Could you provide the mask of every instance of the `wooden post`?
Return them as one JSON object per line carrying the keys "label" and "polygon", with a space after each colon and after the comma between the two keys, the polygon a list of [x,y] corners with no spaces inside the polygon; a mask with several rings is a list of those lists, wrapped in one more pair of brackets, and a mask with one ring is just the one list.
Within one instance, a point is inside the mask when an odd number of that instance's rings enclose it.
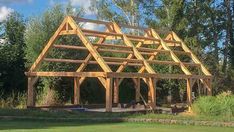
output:
{"label": "wooden post", "polygon": [[151,105],[152,109],[155,109],[156,105],[156,83],[155,78],[149,78],[148,80],[147,78],[148,86],[148,90],[149,88],[148,95],[148,103]]}
{"label": "wooden post", "polygon": [[36,106],[35,105],[35,91],[33,82],[33,78],[32,77],[28,77],[28,89],[27,102],[27,106],[28,108]]}
{"label": "wooden post", "polygon": [[136,94],[135,92],[136,95],[135,96],[136,102],[139,102],[140,100],[140,78],[137,78],[137,81],[135,85]]}
{"label": "wooden post", "polygon": [[79,105],[80,103],[80,84],[79,80],[80,78],[75,77],[74,80],[74,103],[75,105]]}
{"label": "wooden post", "polygon": [[112,86],[113,82],[113,78],[106,78],[106,112],[111,112],[112,110],[112,92],[113,84]]}
{"label": "wooden post", "polygon": [[119,103],[119,80],[120,79],[116,78],[114,80],[114,103]]}
{"label": "wooden post", "polygon": [[212,96],[212,92],[211,79],[207,79],[207,88],[208,86],[207,91],[207,95]]}
{"label": "wooden post", "polygon": [[188,107],[188,111],[191,112],[192,98],[192,93],[191,80],[189,77],[187,80],[187,101]]}

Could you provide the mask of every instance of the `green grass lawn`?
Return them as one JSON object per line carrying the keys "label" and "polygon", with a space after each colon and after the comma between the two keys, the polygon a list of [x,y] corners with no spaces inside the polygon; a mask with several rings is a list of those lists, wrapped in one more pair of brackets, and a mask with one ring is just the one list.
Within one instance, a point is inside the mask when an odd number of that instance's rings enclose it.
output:
{"label": "green grass lawn", "polygon": [[4,120],[0,121],[0,131],[40,131],[47,132],[52,131],[50,132],[59,131],[63,132],[66,131],[72,132],[74,131],[79,132],[77,131],[84,132],[139,132],[137,131],[146,132],[151,132],[155,131],[160,132],[176,132],[174,131],[183,132],[220,132],[218,131],[227,132],[233,132],[234,128],[216,127],[195,126],[177,125],[165,125],[153,123],[128,123],[124,122],[116,123],[87,123],[65,122],[59,122],[37,121],[13,121],[7,120],[3,121]]}

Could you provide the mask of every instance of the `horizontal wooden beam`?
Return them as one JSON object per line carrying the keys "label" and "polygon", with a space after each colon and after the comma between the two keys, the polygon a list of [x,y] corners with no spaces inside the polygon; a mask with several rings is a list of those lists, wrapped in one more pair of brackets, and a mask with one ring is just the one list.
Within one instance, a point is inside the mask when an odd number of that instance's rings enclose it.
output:
{"label": "horizontal wooden beam", "polygon": [[157,74],[149,73],[133,73],[119,72],[110,72],[112,73],[107,73],[107,77],[114,78],[144,78],[153,77],[157,77]]}
{"label": "horizontal wooden beam", "polygon": [[198,67],[202,65],[194,63],[188,62],[181,62],[186,66],[189,66]]}
{"label": "horizontal wooden beam", "polygon": [[106,77],[106,73],[104,72],[25,72],[25,75],[28,76],[37,76],[52,77]]}
{"label": "horizontal wooden beam", "polygon": [[[85,60],[79,60],[67,59],[63,59],[49,58],[44,58],[44,61],[50,62],[54,62],[67,63],[74,63],[78,64],[86,62]],[[111,61],[107,62],[109,61],[106,61],[106,64],[111,65],[121,65],[124,63],[122,62],[113,62],[113,59],[111,63]],[[131,66],[141,66],[144,64],[138,63],[129,63],[126,65]],[[88,61],[87,64],[98,64],[97,61]]]}
{"label": "horizontal wooden beam", "polygon": [[151,63],[156,64],[172,65],[180,65],[180,63],[179,62],[169,61],[153,60],[147,60],[147,62],[153,64]]}
{"label": "horizontal wooden beam", "polygon": [[141,40],[139,41],[144,40],[148,40],[160,42],[160,40],[152,37],[146,37],[134,35],[125,34],[128,38],[130,40]]}
{"label": "horizontal wooden beam", "polygon": [[174,44],[170,43],[166,43],[167,46],[170,47],[181,47],[181,44],[172,43]]}
{"label": "horizontal wooden beam", "polygon": [[116,78],[149,78],[149,77],[161,79],[185,79],[189,78],[198,79],[209,79],[212,77],[210,76],[198,75],[194,75],[176,74],[162,74],[144,73],[127,73],[121,72],[123,73],[111,72],[25,72],[25,75],[29,76],[33,76],[50,77],[99,77]]}
{"label": "horizontal wooden beam", "polygon": [[181,42],[180,41],[168,40],[163,40],[164,42],[168,43],[172,43],[175,44],[173,43],[177,44],[181,44]]}
{"label": "horizontal wooden beam", "polygon": [[120,53],[132,54],[134,52],[132,51],[128,50],[130,51],[126,50],[114,49],[105,49],[101,48],[99,49],[98,50],[98,51],[103,52],[107,52]]}
{"label": "horizontal wooden beam", "polygon": [[128,46],[116,44],[92,44],[95,46],[100,47],[104,47],[117,48],[127,49],[131,49],[133,48]]}
{"label": "horizontal wooden beam", "polygon": [[67,45],[53,45],[53,47],[58,48],[64,49],[68,49],[81,50],[89,50],[87,48],[83,46],[79,46]]}
{"label": "horizontal wooden beam", "polygon": [[178,74],[158,74],[157,78],[162,79],[186,79],[190,78],[197,79],[207,79],[211,78],[211,76],[199,75],[192,75]]}
{"label": "horizontal wooden beam", "polygon": [[[61,48],[67,49],[82,50],[88,50],[86,47],[82,46],[78,46],[64,45],[54,45],[55,48],[59,48],[63,49]],[[134,52],[132,51],[123,50],[117,49],[106,49],[100,48],[98,49],[97,50],[97,51],[106,52],[122,53],[129,53],[129,54]],[[100,45],[98,44],[92,44],[95,46]],[[103,47],[105,46],[101,46],[99,47]]]}
{"label": "horizontal wooden beam", "polygon": [[77,31],[75,30],[63,30],[58,34],[61,35],[73,35],[77,33]]}
{"label": "horizontal wooden beam", "polygon": [[112,57],[103,57],[104,60],[108,61],[121,62],[125,61],[129,62],[142,63],[143,63],[143,61],[138,59],[130,59],[126,58]]}
{"label": "horizontal wooden beam", "polygon": [[159,52],[166,53],[170,53],[170,51],[166,50],[162,50],[150,48],[140,47],[136,48],[138,49],[138,51],[151,52]]}
{"label": "horizontal wooden beam", "polygon": [[86,29],[81,29],[84,34],[87,35],[91,35],[95,36],[100,35],[115,36],[120,36],[121,38],[122,34],[110,32],[105,32],[92,30]]}
{"label": "horizontal wooden beam", "polygon": [[149,28],[145,27],[135,26],[123,24],[118,25],[122,28],[127,28],[134,29],[145,30],[149,30]]}
{"label": "horizontal wooden beam", "polygon": [[112,22],[103,21],[97,20],[88,19],[77,17],[73,17],[73,19],[77,22],[86,22],[98,24],[108,25]]}

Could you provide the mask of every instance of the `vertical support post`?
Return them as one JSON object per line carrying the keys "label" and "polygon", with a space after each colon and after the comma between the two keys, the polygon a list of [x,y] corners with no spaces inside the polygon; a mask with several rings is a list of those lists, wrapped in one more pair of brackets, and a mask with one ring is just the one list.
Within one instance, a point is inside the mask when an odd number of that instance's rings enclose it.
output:
{"label": "vertical support post", "polygon": [[212,96],[212,92],[211,79],[207,79],[207,88],[208,86],[207,91],[207,95]]}
{"label": "vertical support post", "polygon": [[114,80],[114,101],[112,102],[116,103],[119,103],[119,80],[120,79],[116,78]]}
{"label": "vertical support post", "polygon": [[79,105],[80,103],[80,81],[79,83],[80,78],[76,77],[74,77],[74,103],[75,105]]}
{"label": "vertical support post", "polygon": [[155,109],[156,105],[156,82],[155,78],[151,78],[147,79],[148,82],[148,86],[149,90],[148,95],[150,94],[150,96],[148,98],[148,103],[151,105],[152,109]]}
{"label": "vertical support post", "polygon": [[28,77],[28,91],[27,95],[28,93],[27,98],[27,107],[29,108],[30,107],[34,107],[35,105],[35,90],[33,82],[33,77]]}
{"label": "vertical support post", "polygon": [[111,112],[112,110],[112,92],[113,84],[112,86],[113,82],[113,78],[106,78],[106,112]]}
{"label": "vertical support post", "polygon": [[135,95],[136,93],[135,98],[136,102],[139,102],[140,100],[140,78],[137,78],[137,81],[135,85],[135,91],[136,89]]}
{"label": "vertical support post", "polygon": [[188,107],[188,111],[191,112],[192,98],[192,93],[191,80],[189,77],[186,81],[187,81],[187,101]]}
{"label": "vertical support post", "polygon": [[201,86],[200,81],[201,80],[197,79],[198,91],[198,96],[201,96]]}

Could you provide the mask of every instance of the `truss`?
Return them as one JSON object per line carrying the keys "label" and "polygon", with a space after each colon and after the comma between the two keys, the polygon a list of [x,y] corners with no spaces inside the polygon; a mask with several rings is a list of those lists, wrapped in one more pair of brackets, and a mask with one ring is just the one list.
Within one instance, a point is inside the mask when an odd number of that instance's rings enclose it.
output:
{"label": "truss", "polygon": [[[43,77],[47,76],[52,77],[70,77],[74,78],[74,103],[79,105],[80,99],[80,86],[85,79],[93,76],[99,80],[106,90],[106,111],[112,111],[112,102],[117,103],[119,100],[119,86],[124,78],[132,78],[136,85],[136,100],[140,100],[140,79],[142,79],[147,85],[149,89],[148,96],[149,96],[148,101],[149,105],[154,109],[156,104],[156,80],[161,79],[183,79],[187,81],[187,94],[189,109],[192,102],[191,94],[193,85],[197,81],[203,84],[206,88],[209,95],[211,95],[211,74],[180,38],[173,32],[171,32],[163,39],[159,36],[155,30],[151,28],[136,27],[127,25],[118,25],[113,22],[108,22],[67,16],[54,34],[50,39],[30,69],[26,74],[28,77],[28,99],[27,103],[28,107],[35,107],[35,91],[33,86],[39,77]],[[88,53],[84,59],[68,59],[46,58],[49,50],[53,48],[58,49],[68,49],[80,51],[87,51]],[[42,62],[74,63],[78,65],[77,70],[72,72],[65,71],[61,72],[44,71],[38,71],[39,67]],[[55,44],[55,41],[60,37],[65,35],[77,35],[83,44],[80,45]],[[167,73],[168,74],[158,72],[155,67],[156,65],[177,66],[182,72],[177,74]],[[99,31],[82,28],[81,23],[92,23],[97,25],[101,25],[105,27],[105,31]],[[102,71],[85,71],[87,65],[97,65],[101,67]],[[120,54],[125,54],[125,57],[104,56],[103,54],[108,52]],[[161,54],[166,54],[172,60],[158,60],[157,58]],[[192,60],[189,62],[182,62],[179,57],[181,55],[187,56]],[[124,28],[134,31],[143,31],[137,35],[133,33],[124,33]],[[126,72],[124,71],[128,66],[135,67],[138,71],[130,72]],[[188,68],[194,67],[200,70],[199,74],[195,74]],[[106,41],[112,41],[115,40],[119,40],[118,44],[114,43],[106,43]],[[97,41],[95,43],[91,41],[90,37],[95,37]],[[112,95],[112,90],[114,90],[114,95]],[[180,46],[181,50],[173,50],[175,49],[179,49]],[[112,96],[114,96],[114,100],[112,101]]]}

